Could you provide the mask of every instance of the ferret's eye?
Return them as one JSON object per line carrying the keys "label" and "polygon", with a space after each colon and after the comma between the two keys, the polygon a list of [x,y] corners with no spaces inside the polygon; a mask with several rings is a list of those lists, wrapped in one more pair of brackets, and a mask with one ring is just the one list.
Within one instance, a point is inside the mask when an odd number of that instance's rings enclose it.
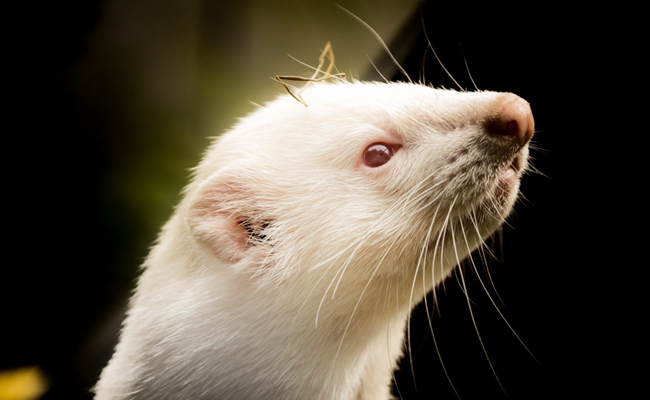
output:
{"label": "ferret's eye", "polygon": [[374,168],[381,166],[387,163],[392,157],[398,149],[396,146],[390,144],[384,143],[373,143],[367,147],[364,151],[363,156],[363,162],[366,166]]}

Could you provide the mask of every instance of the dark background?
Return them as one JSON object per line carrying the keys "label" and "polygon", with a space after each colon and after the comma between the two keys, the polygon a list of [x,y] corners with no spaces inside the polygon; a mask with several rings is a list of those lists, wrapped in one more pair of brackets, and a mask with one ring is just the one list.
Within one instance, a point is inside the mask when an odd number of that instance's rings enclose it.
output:
{"label": "dark background", "polygon": [[[634,286],[643,263],[641,241],[626,224],[644,230],[644,198],[635,192],[647,181],[633,176],[639,158],[632,155],[634,148],[643,148],[644,113],[632,111],[634,82],[642,77],[631,71],[640,56],[640,47],[628,47],[636,38],[628,28],[637,10],[623,8],[574,9],[534,3],[475,5],[429,1],[413,10],[394,37],[385,38],[409,73],[437,86],[455,87],[425,47],[421,20],[436,52],[463,88],[473,89],[464,60],[480,89],[515,92],[530,102],[536,119],[534,166],[543,173],[526,176],[522,186],[524,198],[503,234],[503,246],[494,245],[501,259],[492,261],[490,273],[494,286],[488,290],[519,337],[535,356],[530,355],[496,311],[472,271],[465,271],[476,324],[497,377],[492,372],[469,315],[467,301],[455,276],[438,292],[438,311],[432,321],[441,356],[437,356],[422,308],[416,310],[411,331],[416,388],[407,361],[395,377],[403,399],[455,399],[454,387],[462,399],[503,398],[517,399],[627,397],[640,375],[630,367],[642,357],[637,340],[643,315],[633,312],[642,302],[631,296],[643,293]],[[132,135],[141,112],[156,122],[142,128],[149,131],[166,124],[168,116],[143,101],[126,106],[121,100],[139,96],[138,85],[121,86],[127,74],[112,73],[113,63],[88,64],[96,28],[106,16],[105,1],[74,1],[61,4],[32,3],[7,11],[5,98],[5,214],[4,256],[0,286],[3,314],[0,330],[0,370],[38,364],[52,383],[45,399],[85,399],[112,350],[123,309],[139,265],[163,220],[168,217],[190,169],[207,143],[207,124],[193,110],[222,106],[199,94],[182,112],[193,118],[195,137],[156,132],[142,136]],[[200,1],[200,27],[226,22],[232,9],[216,2]],[[149,176],[158,183],[161,169],[175,182],[165,190],[133,176]],[[373,55],[378,68],[389,77],[392,66],[379,54]],[[332,23],[354,24],[332,4],[327,5],[337,17]],[[254,89],[243,85],[246,97],[256,102]],[[369,62],[360,77],[374,77]],[[171,157],[151,155],[147,145]],[[222,90],[232,90],[227,77],[223,77]],[[153,215],[143,223],[145,211]],[[443,360],[451,385],[439,360]]]}

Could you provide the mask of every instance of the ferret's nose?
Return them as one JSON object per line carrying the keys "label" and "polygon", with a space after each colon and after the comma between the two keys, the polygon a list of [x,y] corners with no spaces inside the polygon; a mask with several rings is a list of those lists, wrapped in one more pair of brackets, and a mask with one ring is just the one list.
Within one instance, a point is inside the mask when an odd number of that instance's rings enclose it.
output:
{"label": "ferret's nose", "polygon": [[500,104],[499,110],[496,115],[485,121],[485,128],[488,133],[492,135],[501,137],[508,140],[512,140],[521,145],[526,144],[532,137],[534,133],[534,120],[529,103],[514,94],[509,94]]}

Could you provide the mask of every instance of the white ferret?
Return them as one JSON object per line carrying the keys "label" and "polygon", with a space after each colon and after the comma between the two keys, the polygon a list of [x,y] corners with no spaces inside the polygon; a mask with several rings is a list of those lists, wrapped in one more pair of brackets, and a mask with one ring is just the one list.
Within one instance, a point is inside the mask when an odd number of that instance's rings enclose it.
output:
{"label": "white ferret", "polygon": [[302,94],[308,108],[286,94],[241,120],[234,128],[217,139],[199,164],[181,202],[146,261],[123,328],[119,345],[95,388],[97,400],[134,399],[284,399],[389,400],[392,372],[403,352],[406,320],[413,307],[504,222],[518,196],[520,178],[527,165],[528,143],[535,129],[529,103],[511,93],[457,92],[408,83],[315,83]]}

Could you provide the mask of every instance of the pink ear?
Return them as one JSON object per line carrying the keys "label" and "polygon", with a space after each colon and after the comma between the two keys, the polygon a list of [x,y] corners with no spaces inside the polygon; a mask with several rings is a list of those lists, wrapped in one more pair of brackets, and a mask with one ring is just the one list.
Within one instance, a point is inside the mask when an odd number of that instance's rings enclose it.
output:
{"label": "pink ear", "polygon": [[243,215],[248,207],[244,207],[246,199],[252,197],[247,194],[242,186],[221,180],[208,182],[196,192],[191,200],[188,218],[188,222],[192,233],[197,240],[209,247],[216,256],[224,261],[231,263],[237,262],[243,258],[251,246],[249,239],[249,231],[241,222],[247,220],[247,216]]}

